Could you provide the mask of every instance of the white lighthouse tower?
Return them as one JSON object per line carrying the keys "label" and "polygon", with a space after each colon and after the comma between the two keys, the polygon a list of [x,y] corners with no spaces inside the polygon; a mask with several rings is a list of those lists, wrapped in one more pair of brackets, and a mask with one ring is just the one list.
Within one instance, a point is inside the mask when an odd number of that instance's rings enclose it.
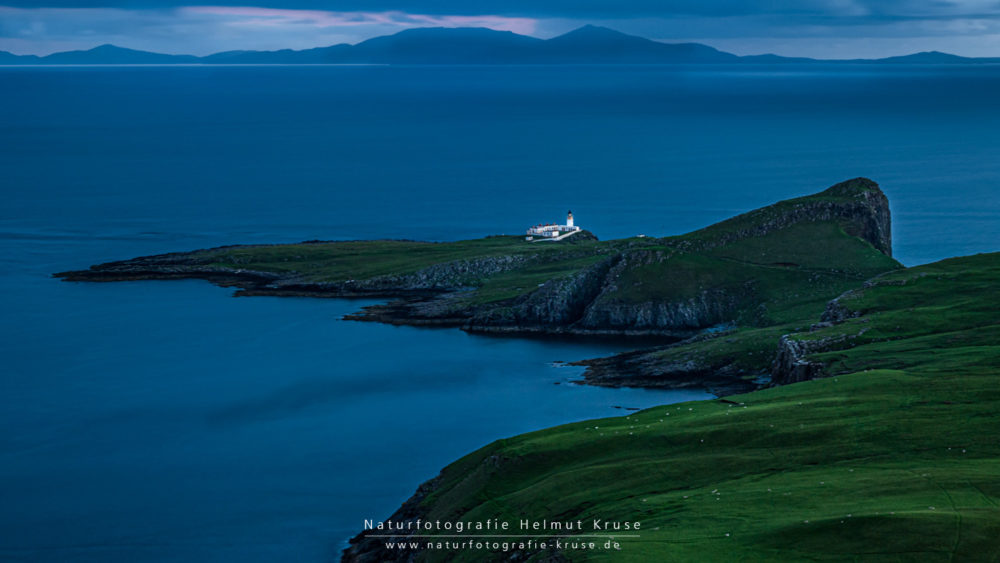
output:
{"label": "white lighthouse tower", "polygon": [[566,225],[569,227],[574,227],[574,220],[573,215],[571,210],[569,210],[567,216],[567,220]]}

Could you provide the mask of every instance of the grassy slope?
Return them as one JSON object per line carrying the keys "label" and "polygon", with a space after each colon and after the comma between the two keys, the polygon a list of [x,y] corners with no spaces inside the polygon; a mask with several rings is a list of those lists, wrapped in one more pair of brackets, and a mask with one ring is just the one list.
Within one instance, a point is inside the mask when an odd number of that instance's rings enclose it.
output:
{"label": "grassy slope", "polygon": [[[232,266],[274,272],[297,272],[311,279],[326,281],[362,280],[379,276],[409,274],[436,264],[484,257],[525,254],[558,255],[566,252],[566,246],[550,243],[527,243],[523,237],[499,236],[472,240],[442,243],[390,240],[280,245],[215,249],[210,251],[220,266]],[[609,244],[587,241],[578,246],[584,248],[605,247]]]}
{"label": "grassy slope", "polygon": [[[1000,300],[993,289],[1000,280],[1000,253],[952,260],[889,274],[848,302],[864,316],[824,331],[864,325],[870,328],[853,349],[818,356],[829,362],[832,377],[729,398],[742,405],[708,401],[660,407],[623,417],[572,424],[495,442],[445,468],[442,486],[426,501],[431,518],[504,519],[515,522],[521,517],[571,519],[592,517],[642,521],[641,539],[624,541],[624,551],[567,554],[574,560],[655,561],[1000,561],[1000,364]],[[822,330],[802,337],[819,338]]]}
{"label": "grassy slope", "polygon": [[[748,304],[743,324],[770,325],[791,322],[818,315],[830,298],[858,285],[872,276],[900,267],[898,262],[876,250],[868,243],[856,237],[849,236],[837,221],[804,222],[763,236],[740,241],[706,251],[677,253],[664,260],[629,270],[618,284],[620,288],[618,297],[626,302],[639,303],[651,300],[689,299],[706,289],[717,288],[736,290],[750,282],[757,299]],[[764,310],[758,311],[759,304],[764,304]]]}

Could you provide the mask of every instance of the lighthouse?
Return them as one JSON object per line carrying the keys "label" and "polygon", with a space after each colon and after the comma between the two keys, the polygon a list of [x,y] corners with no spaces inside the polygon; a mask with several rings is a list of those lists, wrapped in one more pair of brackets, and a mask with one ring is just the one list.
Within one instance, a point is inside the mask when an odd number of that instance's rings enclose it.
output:
{"label": "lighthouse", "polygon": [[536,225],[527,229],[526,240],[535,242],[535,237],[541,237],[542,240],[558,241],[582,231],[580,227],[575,226],[572,211],[567,211],[567,217],[566,224],[560,224],[548,223]]}

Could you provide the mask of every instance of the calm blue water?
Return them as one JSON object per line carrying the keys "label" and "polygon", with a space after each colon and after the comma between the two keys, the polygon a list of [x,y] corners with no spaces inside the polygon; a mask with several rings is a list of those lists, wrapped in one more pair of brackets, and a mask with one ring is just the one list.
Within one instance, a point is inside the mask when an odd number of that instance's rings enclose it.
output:
{"label": "calm blue water", "polygon": [[560,219],[566,208],[602,238],[680,233],[778,199],[810,193],[859,174],[880,181],[893,203],[896,256],[909,265],[995,248],[1000,235],[1000,111],[1000,67],[903,67],[815,68],[386,68],[382,67],[238,68],[0,68],[0,366],[0,560],[322,560],[335,554],[365,518],[385,517],[423,481],[460,455],[500,437],[574,420],[619,414],[614,406],[640,407],[704,395],[560,386],[580,373],[551,363],[611,354],[623,345],[502,339],[338,320],[365,303],[351,301],[228,297],[230,291],[196,281],[72,285],[47,278],[52,272],[130,256],[232,243],[387,237],[445,240],[521,231],[527,224]]}

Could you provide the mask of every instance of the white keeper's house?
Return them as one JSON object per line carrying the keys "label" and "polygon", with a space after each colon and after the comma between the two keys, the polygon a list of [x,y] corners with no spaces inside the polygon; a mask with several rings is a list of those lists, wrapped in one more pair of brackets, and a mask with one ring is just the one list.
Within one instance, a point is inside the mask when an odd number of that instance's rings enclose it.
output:
{"label": "white keeper's house", "polygon": [[559,240],[581,231],[580,227],[574,225],[574,218],[571,210],[567,215],[567,219],[565,224],[542,224],[536,225],[527,229],[527,233],[526,240],[533,241],[537,237],[542,240]]}

